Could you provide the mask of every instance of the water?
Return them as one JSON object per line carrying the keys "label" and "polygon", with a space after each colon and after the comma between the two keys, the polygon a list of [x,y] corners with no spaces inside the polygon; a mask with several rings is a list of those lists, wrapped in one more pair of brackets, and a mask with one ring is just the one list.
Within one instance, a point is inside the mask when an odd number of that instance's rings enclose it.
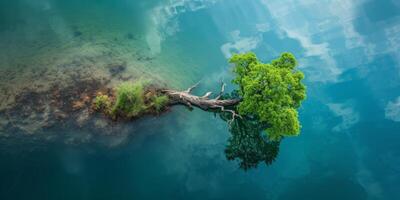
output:
{"label": "water", "polygon": [[[8,95],[35,84],[46,84],[62,77],[58,71],[66,72],[93,67],[92,74],[101,74],[102,67],[113,62],[126,62],[128,67],[126,74],[139,74],[178,88],[185,88],[201,79],[201,84],[196,93],[212,90],[217,92],[220,79],[228,83],[232,76],[226,60],[233,52],[255,51],[261,59],[268,61],[284,51],[293,52],[299,60],[301,69],[305,72],[308,97],[300,110],[302,132],[299,137],[283,139],[277,160],[271,165],[260,164],[258,168],[245,171],[239,168],[237,162],[225,159],[224,149],[230,136],[227,124],[211,114],[196,109],[191,112],[182,107],[176,107],[170,112],[157,118],[149,117],[129,125],[127,133],[114,136],[88,136],[78,129],[54,129],[52,133],[16,136],[1,129],[0,178],[0,199],[276,199],[280,200],[303,199],[400,199],[400,172],[399,168],[400,160],[400,56],[400,4],[394,0],[317,1],[273,0],[172,0],[168,1],[156,0],[96,0],[73,1],[50,0],[31,1],[27,0],[8,1],[2,0],[0,4],[0,69],[14,75],[10,78],[3,73],[0,86]],[[51,69],[47,79],[31,75],[42,69]],[[70,62],[78,58],[78,64]],[[55,135],[64,137],[52,139]]]}

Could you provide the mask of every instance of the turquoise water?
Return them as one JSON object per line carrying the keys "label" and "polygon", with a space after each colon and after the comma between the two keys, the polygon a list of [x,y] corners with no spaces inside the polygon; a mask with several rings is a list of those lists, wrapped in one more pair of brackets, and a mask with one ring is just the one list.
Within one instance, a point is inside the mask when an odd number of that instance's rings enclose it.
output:
{"label": "turquoise water", "polygon": [[[308,97],[299,112],[303,130],[299,137],[283,139],[275,162],[268,166],[262,163],[257,168],[245,171],[239,168],[238,162],[226,160],[224,150],[230,135],[226,122],[211,114],[196,109],[191,112],[182,107],[176,107],[170,112],[156,118],[150,117],[128,124],[128,134],[115,133],[114,137],[102,136],[91,136],[90,141],[76,144],[66,141],[87,139],[79,129],[53,129],[52,134],[65,136],[55,140],[47,140],[35,135],[9,136],[13,133],[1,133],[0,174],[0,199],[258,199],[299,200],[312,199],[391,200],[400,199],[400,39],[400,2],[393,0],[307,0],[303,1],[287,0],[113,0],[20,0],[12,1],[0,0],[0,68],[20,70],[46,68],[58,68],[60,64],[81,55],[97,58],[93,65],[99,66],[111,60],[128,62],[129,74],[138,71],[177,88],[185,88],[201,79],[201,85],[195,92],[199,94],[209,90],[217,91],[221,80],[228,82],[232,76],[226,60],[234,52],[255,51],[261,59],[268,61],[284,51],[293,52],[299,60],[300,68],[305,72]],[[29,75],[13,79],[15,84],[30,85]],[[0,84],[6,85],[10,80],[0,80]]]}

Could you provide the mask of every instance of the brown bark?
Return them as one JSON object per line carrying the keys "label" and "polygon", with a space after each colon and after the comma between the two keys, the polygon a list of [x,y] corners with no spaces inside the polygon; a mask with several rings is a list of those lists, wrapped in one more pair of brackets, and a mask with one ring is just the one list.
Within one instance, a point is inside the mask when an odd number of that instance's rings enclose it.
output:
{"label": "brown bark", "polygon": [[210,98],[212,93],[208,92],[202,96],[197,96],[190,93],[199,83],[191,87],[184,91],[179,91],[167,89],[161,91],[171,99],[173,103],[182,104],[190,107],[194,106],[204,110],[219,110],[222,112],[228,112],[232,113],[232,121],[236,117],[240,117],[234,110],[224,109],[227,107],[233,106],[239,103],[241,99],[232,99],[220,100],[221,96],[224,92],[225,84],[222,84],[221,91],[218,96],[214,98]]}

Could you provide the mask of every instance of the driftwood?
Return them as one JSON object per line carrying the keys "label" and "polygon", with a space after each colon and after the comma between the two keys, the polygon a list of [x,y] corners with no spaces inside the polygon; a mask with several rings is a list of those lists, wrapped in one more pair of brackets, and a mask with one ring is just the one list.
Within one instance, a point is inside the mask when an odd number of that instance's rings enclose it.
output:
{"label": "driftwood", "polygon": [[223,93],[226,85],[222,82],[221,90],[217,97],[213,98],[210,98],[212,92],[208,92],[202,96],[198,96],[191,94],[192,90],[197,87],[199,83],[198,83],[184,91],[179,91],[167,89],[161,91],[165,94],[171,99],[173,103],[178,104],[182,104],[187,106],[191,108],[194,106],[199,108],[203,110],[219,110],[222,112],[230,112],[232,115],[232,121],[237,117],[242,117],[237,114],[234,110],[226,109],[226,107],[230,107],[235,105],[239,103],[241,99],[220,99]]}

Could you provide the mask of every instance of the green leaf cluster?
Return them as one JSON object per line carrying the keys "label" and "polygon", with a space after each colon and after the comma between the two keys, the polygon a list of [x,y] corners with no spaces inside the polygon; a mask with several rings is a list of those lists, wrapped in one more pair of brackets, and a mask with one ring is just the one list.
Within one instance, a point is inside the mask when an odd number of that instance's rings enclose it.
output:
{"label": "green leaf cluster", "polygon": [[135,117],[139,115],[146,110],[146,107],[144,99],[144,88],[142,84],[140,83],[124,83],[117,87],[116,92],[116,100],[114,105],[112,109],[112,114],[115,115],[120,115],[125,116],[129,118]]}
{"label": "green leaf cluster", "polygon": [[166,109],[170,101],[168,97],[150,88],[144,86],[143,82],[138,82],[134,83],[123,83],[116,88],[115,91],[114,96],[110,97],[108,95],[104,95],[100,93],[94,98],[93,102],[93,106],[94,110],[101,111],[105,114],[115,119],[118,117],[129,118],[134,118],[144,114],[155,113],[159,113]]}
{"label": "green leaf cluster", "polygon": [[165,95],[162,95],[158,96],[154,96],[152,99],[152,105],[157,113],[160,113],[167,105],[169,101],[169,98]]}
{"label": "green leaf cluster", "polygon": [[95,98],[93,102],[94,108],[95,110],[109,112],[111,108],[112,103],[109,97],[109,96],[102,94],[98,94]]}
{"label": "green leaf cluster", "polygon": [[230,63],[234,63],[234,73],[238,76],[232,81],[239,86],[239,94],[242,100],[238,106],[238,112],[242,115],[248,115],[256,117],[260,123],[268,124],[266,131],[270,140],[278,140],[285,136],[295,136],[299,134],[300,130],[300,124],[298,118],[298,114],[297,110],[306,96],[306,88],[302,81],[305,75],[300,71],[296,69],[297,65],[297,61],[293,55],[289,53],[284,53],[278,58],[269,63],[263,63],[257,58],[255,54],[251,53],[237,54],[230,59]]}

